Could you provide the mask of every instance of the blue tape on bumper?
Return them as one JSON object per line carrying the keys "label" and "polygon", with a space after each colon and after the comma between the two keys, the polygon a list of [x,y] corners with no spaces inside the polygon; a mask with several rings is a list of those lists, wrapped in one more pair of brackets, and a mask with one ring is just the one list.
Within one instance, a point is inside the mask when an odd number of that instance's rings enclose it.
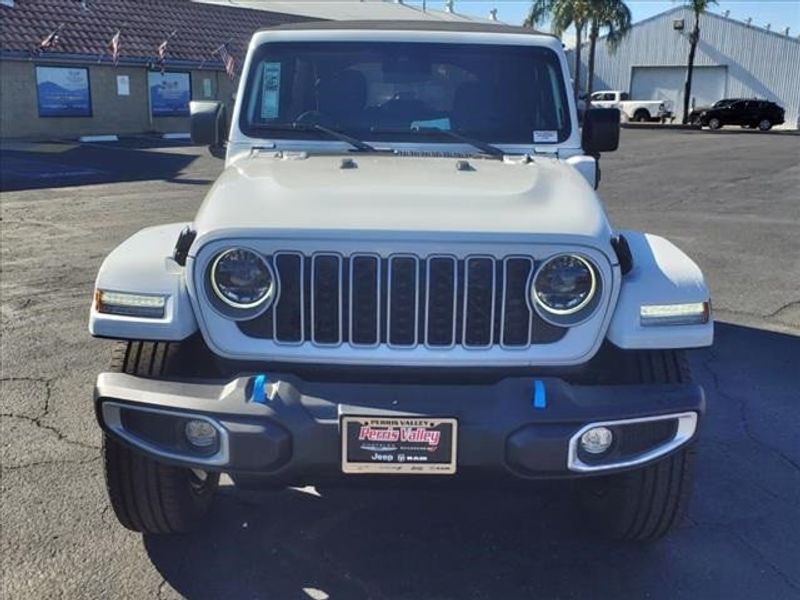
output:
{"label": "blue tape on bumper", "polygon": [[546,392],[544,384],[541,380],[534,380],[534,385],[533,404],[534,408],[539,409],[545,409],[547,405]]}
{"label": "blue tape on bumper", "polygon": [[251,401],[263,404],[267,403],[267,399],[265,391],[265,386],[268,382],[267,376],[262,374],[255,377],[253,383],[253,387]]}

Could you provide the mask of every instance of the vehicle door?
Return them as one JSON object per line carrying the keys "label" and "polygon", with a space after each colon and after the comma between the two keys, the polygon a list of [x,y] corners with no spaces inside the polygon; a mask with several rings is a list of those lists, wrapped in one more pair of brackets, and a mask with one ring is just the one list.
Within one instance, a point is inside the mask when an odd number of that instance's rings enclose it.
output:
{"label": "vehicle door", "polygon": [[617,105],[616,98],[616,94],[612,92],[597,92],[592,94],[591,101],[592,106],[598,108],[615,108]]}
{"label": "vehicle door", "polygon": [[739,101],[733,102],[720,109],[720,119],[723,125],[727,125],[731,124],[735,125],[744,123],[746,118],[748,101]]}

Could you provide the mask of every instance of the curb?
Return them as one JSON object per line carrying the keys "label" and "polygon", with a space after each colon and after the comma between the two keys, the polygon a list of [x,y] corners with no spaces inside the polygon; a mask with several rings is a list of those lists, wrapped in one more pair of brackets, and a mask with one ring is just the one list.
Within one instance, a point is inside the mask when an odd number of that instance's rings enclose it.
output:
{"label": "curb", "polygon": [[91,135],[79,136],[78,141],[83,143],[94,142],[114,142],[119,141],[119,137],[115,134],[108,135]]}
{"label": "curb", "polygon": [[689,124],[672,124],[650,123],[635,123],[626,122],[621,123],[621,127],[627,129],[646,129],[669,130],[701,130],[702,128],[698,126]]}

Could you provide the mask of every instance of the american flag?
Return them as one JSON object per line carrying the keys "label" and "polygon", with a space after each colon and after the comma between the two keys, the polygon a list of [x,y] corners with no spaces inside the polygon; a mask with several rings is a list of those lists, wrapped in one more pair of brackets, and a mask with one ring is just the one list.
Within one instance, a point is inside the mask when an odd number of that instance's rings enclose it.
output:
{"label": "american flag", "polygon": [[111,39],[109,43],[109,48],[111,52],[114,64],[116,65],[118,61],[120,50],[120,37],[122,31],[118,30]]}
{"label": "american flag", "polygon": [[219,47],[213,54],[218,54],[225,67],[226,72],[231,79],[235,79],[236,75],[236,64],[235,59],[228,49],[228,41]]}
{"label": "american flag", "polygon": [[164,66],[168,44],[169,40],[177,33],[174,31],[166,37],[157,48],[158,62],[160,64],[162,73],[164,72]]}
{"label": "american flag", "polygon": [[49,49],[53,47],[58,43],[59,39],[59,34],[61,30],[64,26],[63,22],[54,30],[45,37],[41,42],[38,49],[39,51],[43,51]]}

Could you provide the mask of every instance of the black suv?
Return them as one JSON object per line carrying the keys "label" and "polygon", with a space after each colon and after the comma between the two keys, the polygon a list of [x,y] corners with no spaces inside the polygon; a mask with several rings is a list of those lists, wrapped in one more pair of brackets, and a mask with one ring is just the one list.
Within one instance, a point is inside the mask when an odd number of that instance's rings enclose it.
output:
{"label": "black suv", "polygon": [[712,129],[718,129],[725,125],[737,125],[748,128],[757,128],[763,131],[768,131],[772,126],[784,123],[784,109],[773,102],[764,100],[752,99],[724,99],[717,102],[711,107],[698,108],[693,110],[689,116],[690,123],[700,126],[707,126]]}

